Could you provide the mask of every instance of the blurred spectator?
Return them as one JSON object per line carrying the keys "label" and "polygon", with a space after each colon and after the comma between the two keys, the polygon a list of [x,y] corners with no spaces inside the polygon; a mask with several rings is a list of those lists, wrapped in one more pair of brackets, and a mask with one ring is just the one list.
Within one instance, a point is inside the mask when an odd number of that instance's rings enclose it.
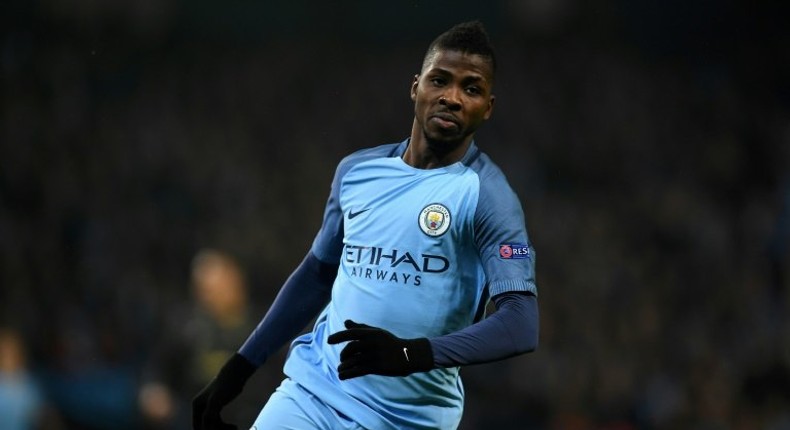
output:
{"label": "blurred spectator", "polygon": [[32,375],[27,368],[27,359],[24,345],[20,333],[10,328],[0,327],[0,429],[7,430],[30,430],[44,428],[41,426],[44,416],[44,400],[41,392]]}
{"label": "blurred spectator", "polygon": [[[259,316],[253,313],[249,301],[245,276],[238,262],[229,254],[213,249],[203,249],[194,257],[191,270],[191,286],[194,302],[184,309],[174,309],[167,317],[167,325],[158,341],[145,375],[139,394],[140,407],[148,427],[158,429],[182,429],[190,426],[191,418],[189,404],[198,391],[211,380],[225,361],[239,348],[258,321]],[[228,410],[237,422],[250,421],[265,400],[253,386],[248,394],[235,403],[236,407]]]}

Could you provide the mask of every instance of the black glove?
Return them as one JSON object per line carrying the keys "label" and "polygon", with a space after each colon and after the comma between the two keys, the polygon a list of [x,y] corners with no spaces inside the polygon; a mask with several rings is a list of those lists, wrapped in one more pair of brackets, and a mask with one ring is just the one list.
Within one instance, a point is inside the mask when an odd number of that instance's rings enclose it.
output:
{"label": "black glove", "polygon": [[236,430],[237,426],[223,422],[220,414],[222,409],[240,394],[247,380],[256,370],[255,366],[237,352],[225,363],[218,374],[192,401],[193,430]]}
{"label": "black glove", "polygon": [[338,367],[339,378],[343,380],[370,374],[389,376],[405,376],[412,373],[428,371],[433,368],[433,354],[430,342],[427,338],[405,339],[398,338],[386,330],[346,320],[345,324],[346,330],[331,334],[328,338],[328,344],[335,344],[350,341],[343,349],[340,354],[340,363]]}

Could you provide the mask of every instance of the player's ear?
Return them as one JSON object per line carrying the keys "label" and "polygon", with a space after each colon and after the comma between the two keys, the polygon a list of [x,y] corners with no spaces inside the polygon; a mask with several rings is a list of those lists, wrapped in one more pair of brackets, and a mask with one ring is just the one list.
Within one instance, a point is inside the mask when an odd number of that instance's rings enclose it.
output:
{"label": "player's ear", "polygon": [[420,74],[415,74],[413,81],[411,86],[410,95],[412,101],[416,101],[416,96],[418,84],[420,78]]}
{"label": "player's ear", "polygon": [[495,97],[492,93],[490,96],[486,113],[484,115],[484,119],[487,120],[491,117],[493,110],[495,99]]}

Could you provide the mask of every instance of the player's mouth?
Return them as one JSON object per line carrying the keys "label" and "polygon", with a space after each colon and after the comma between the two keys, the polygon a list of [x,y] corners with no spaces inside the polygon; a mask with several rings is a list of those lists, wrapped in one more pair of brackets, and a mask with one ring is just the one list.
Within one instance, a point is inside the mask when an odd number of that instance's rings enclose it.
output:
{"label": "player's mouth", "polygon": [[441,112],[432,115],[429,119],[443,129],[460,129],[460,123],[456,117],[451,114],[447,113],[441,113]]}

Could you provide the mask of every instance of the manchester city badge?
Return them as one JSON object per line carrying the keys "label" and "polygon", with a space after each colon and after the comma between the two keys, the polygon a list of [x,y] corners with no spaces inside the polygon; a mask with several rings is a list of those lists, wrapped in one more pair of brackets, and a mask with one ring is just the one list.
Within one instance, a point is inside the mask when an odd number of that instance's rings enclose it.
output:
{"label": "manchester city badge", "polygon": [[437,237],[445,233],[450,228],[451,216],[449,210],[443,205],[438,203],[434,203],[424,207],[420,213],[418,223],[421,230],[428,236]]}

